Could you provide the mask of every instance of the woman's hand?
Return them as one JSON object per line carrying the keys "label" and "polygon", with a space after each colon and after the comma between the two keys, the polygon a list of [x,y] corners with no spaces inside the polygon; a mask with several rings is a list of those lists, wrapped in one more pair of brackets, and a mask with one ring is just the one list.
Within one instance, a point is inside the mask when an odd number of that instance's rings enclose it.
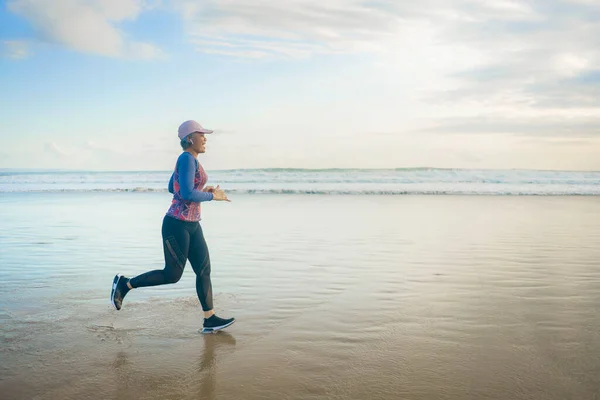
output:
{"label": "woman's hand", "polygon": [[213,196],[213,200],[222,201],[226,201],[230,202],[232,201],[228,199],[226,194],[222,189],[221,190],[219,185],[217,185],[217,187],[212,189]]}
{"label": "woman's hand", "polygon": [[200,191],[205,192],[213,192],[215,188],[212,186],[207,186],[205,187]]}

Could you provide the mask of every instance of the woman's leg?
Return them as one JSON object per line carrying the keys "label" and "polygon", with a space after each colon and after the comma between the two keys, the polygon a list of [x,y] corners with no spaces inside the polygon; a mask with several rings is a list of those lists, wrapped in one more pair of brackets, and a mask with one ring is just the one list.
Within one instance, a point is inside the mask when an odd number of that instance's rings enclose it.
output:
{"label": "woman's leg", "polygon": [[190,238],[190,248],[188,257],[191,265],[196,275],[196,291],[206,318],[210,317],[214,313],[213,308],[213,301],[211,277],[210,278],[211,269],[209,253],[207,244],[201,227],[199,223]]}
{"label": "woman's leg", "polygon": [[163,221],[162,233],[163,243],[163,249],[165,261],[165,265],[164,269],[150,271],[130,279],[129,282],[132,288],[146,287],[167,284],[172,284],[179,281],[183,273],[187,258],[190,246],[190,234],[186,222],[177,220],[170,217],[165,217]]}
{"label": "woman's leg", "polygon": [[190,228],[195,225],[187,222],[177,220],[170,217],[164,217],[162,226],[163,248],[165,261],[165,265],[164,269],[150,271],[130,279],[120,275],[114,277],[111,294],[111,302],[116,309],[120,311],[125,295],[133,288],[153,286],[176,283],[182,276],[188,254],[190,241]]}
{"label": "woman's leg", "polygon": [[204,312],[204,320],[202,332],[207,333],[215,332],[229,326],[235,322],[235,318],[221,318],[216,315],[213,308],[213,299],[211,277],[211,267],[208,249],[200,224],[198,222],[197,229],[191,234],[189,257],[190,263],[196,275],[196,291]]}

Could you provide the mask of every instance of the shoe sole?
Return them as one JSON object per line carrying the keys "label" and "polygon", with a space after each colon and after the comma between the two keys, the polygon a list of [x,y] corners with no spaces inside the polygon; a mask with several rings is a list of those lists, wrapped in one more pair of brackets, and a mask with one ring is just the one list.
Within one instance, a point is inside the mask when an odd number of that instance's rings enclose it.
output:
{"label": "shoe sole", "polygon": [[116,305],[114,301],[114,295],[120,279],[121,279],[121,277],[118,273],[114,278],[110,297],[111,303],[116,310],[119,310]]}
{"label": "shoe sole", "polygon": [[211,333],[215,333],[221,330],[230,326],[234,323],[235,323],[235,320],[234,320],[229,323],[221,326],[209,328],[201,328],[203,329],[199,332],[205,334]]}

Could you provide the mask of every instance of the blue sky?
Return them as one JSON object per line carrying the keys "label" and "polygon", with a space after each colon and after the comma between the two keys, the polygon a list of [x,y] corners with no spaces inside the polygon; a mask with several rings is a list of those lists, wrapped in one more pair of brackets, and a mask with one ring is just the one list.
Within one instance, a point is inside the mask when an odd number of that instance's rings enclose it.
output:
{"label": "blue sky", "polygon": [[411,1],[303,0],[246,2],[242,0],[53,0],[8,0],[0,7],[0,168],[36,168],[153,170],[171,169],[179,150],[176,134],[178,124],[191,118],[216,131],[209,139],[207,153],[201,157],[207,168],[299,167],[304,168],[351,167],[379,168],[398,167],[522,168],[600,170],[600,2],[593,0],[512,1],[438,0]]}

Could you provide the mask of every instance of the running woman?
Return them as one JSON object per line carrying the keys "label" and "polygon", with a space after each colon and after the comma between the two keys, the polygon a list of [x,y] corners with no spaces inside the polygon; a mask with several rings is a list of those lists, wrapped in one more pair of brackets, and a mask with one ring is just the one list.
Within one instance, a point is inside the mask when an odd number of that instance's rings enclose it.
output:
{"label": "running woman", "polygon": [[207,174],[197,159],[198,155],[206,151],[206,135],[214,132],[204,128],[195,120],[189,120],[182,123],[178,130],[178,135],[183,152],[178,157],[175,168],[168,185],[169,192],[173,194],[172,202],[163,219],[162,226],[162,237],[165,265],[163,270],[153,270],[131,278],[118,274],[114,277],[111,293],[111,302],[117,311],[121,309],[124,297],[131,289],[177,283],[180,279],[188,259],[196,275],[196,291],[204,313],[203,333],[215,332],[229,326],[235,322],[234,318],[223,319],[216,315],[213,306],[212,284],[210,276],[211,267],[208,249],[200,223],[201,217],[201,203],[209,201],[230,201],[224,191],[219,187],[205,186],[208,179]]}

